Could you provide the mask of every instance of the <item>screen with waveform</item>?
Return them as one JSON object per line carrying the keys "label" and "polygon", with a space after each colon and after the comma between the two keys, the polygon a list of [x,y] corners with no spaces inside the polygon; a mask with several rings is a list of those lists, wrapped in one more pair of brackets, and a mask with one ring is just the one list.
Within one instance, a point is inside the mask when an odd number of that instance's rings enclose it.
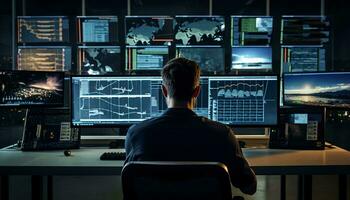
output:
{"label": "screen with waveform", "polygon": [[78,125],[86,126],[106,124],[128,124],[137,122],[156,116],[158,112],[159,92],[161,81],[160,77],[145,77],[141,78],[133,77],[103,77],[72,77],[72,119],[73,125]]}
{"label": "screen with waveform", "polygon": [[36,71],[71,71],[71,47],[65,46],[19,46],[17,53],[17,70]]}
{"label": "screen with waveform", "polygon": [[279,98],[278,97],[278,76],[233,76],[229,77],[209,77],[209,116],[212,120],[221,122],[230,125],[251,125],[262,126],[277,125],[278,107]]}
{"label": "screen with waveform", "polygon": [[18,42],[23,43],[30,43],[63,42],[69,42],[69,21],[67,17],[59,16],[19,16],[17,21],[18,25]]}
{"label": "screen with waveform", "polygon": [[0,106],[31,106],[35,105],[58,106],[62,106],[64,101],[64,72],[44,72],[22,71],[0,71]]}
{"label": "screen with waveform", "polygon": [[[112,126],[129,125],[135,123],[154,117],[160,116],[167,108],[166,102],[161,90],[162,77],[138,76],[131,77],[105,76],[72,76],[72,124],[75,126]],[[202,91],[197,99],[195,111],[200,116],[208,117],[208,78],[202,78],[201,83]]]}

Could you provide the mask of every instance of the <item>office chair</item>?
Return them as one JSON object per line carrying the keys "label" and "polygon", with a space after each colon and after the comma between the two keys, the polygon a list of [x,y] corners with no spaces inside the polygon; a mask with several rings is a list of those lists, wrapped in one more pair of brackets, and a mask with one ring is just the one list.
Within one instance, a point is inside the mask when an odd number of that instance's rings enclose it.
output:
{"label": "office chair", "polygon": [[207,162],[129,162],[124,167],[121,174],[124,200],[232,200],[231,188],[229,175],[226,167],[223,163]]}

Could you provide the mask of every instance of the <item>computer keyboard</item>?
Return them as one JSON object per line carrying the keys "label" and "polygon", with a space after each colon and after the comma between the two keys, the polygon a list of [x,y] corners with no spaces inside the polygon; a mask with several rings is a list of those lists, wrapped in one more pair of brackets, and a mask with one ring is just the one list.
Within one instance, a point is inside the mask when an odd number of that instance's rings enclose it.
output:
{"label": "computer keyboard", "polygon": [[105,152],[100,156],[100,160],[125,160],[126,158],[126,153],[124,152]]}

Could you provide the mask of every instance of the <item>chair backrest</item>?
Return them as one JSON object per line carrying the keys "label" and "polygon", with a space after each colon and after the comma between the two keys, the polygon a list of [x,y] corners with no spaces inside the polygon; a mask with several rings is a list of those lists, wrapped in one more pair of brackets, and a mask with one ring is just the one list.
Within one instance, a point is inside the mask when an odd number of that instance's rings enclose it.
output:
{"label": "chair backrest", "polygon": [[208,162],[129,162],[124,167],[122,171],[122,183],[124,198],[124,200],[210,200],[231,200],[232,198],[230,179],[226,166],[222,163]]}

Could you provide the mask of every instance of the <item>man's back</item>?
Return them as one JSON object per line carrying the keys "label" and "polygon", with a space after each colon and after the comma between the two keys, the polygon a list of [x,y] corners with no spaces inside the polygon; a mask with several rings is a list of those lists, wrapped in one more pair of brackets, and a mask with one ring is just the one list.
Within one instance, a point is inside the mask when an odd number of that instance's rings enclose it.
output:
{"label": "man's back", "polygon": [[255,178],[242,154],[241,150],[233,133],[230,128],[222,124],[209,120],[206,118],[197,116],[194,112],[186,108],[170,108],[160,117],[148,120],[130,128],[127,135],[126,144],[126,149],[127,157],[126,162],[133,161],[211,161],[224,163],[228,167],[233,185],[239,188],[244,192],[244,188],[255,180]]}

